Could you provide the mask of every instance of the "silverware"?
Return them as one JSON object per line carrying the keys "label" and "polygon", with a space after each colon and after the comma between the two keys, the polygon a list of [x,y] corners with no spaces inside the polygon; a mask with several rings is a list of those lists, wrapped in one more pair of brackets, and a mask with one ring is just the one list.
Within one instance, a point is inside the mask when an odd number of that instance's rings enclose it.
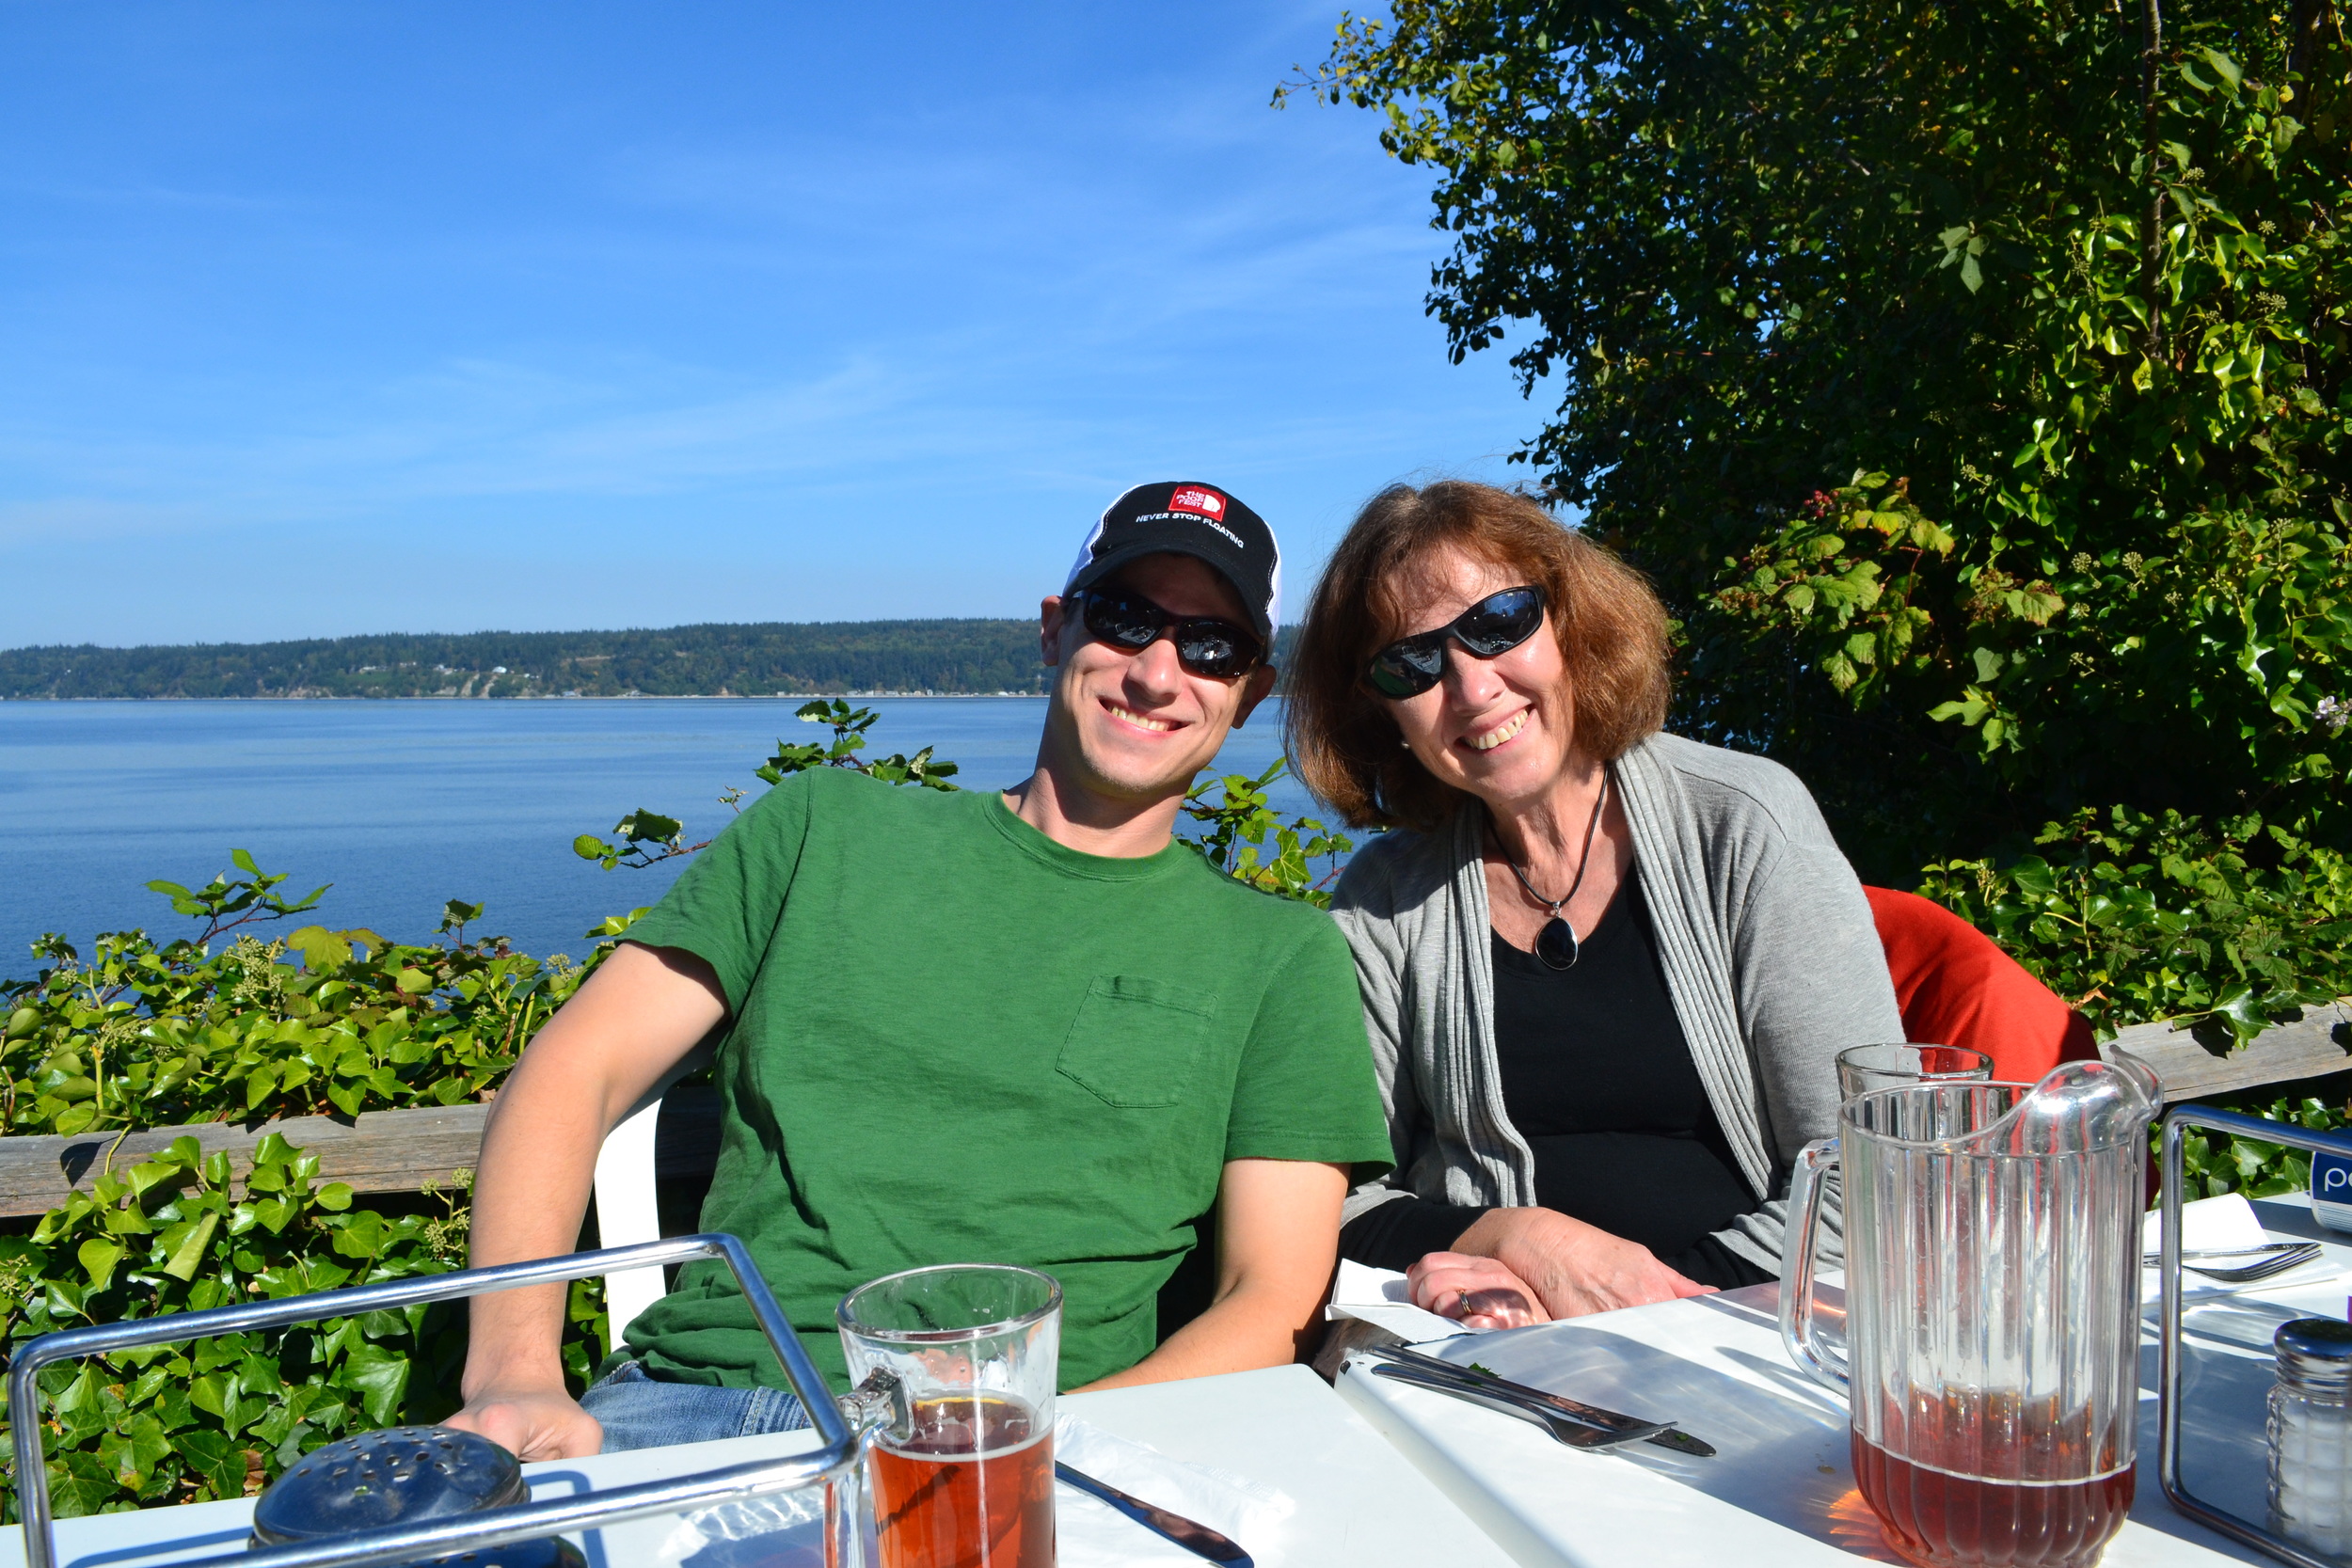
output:
{"label": "silverware", "polygon": [[[2321,1256],[2321,1248],[2315,1242],[2269,1243],[2265,1247],[2185,1255],[2182,1269],[2196,1273],[2220,1283],[2242,1284],[2265,1279],[2298,1267]],[[2206,1257],[2247,1256],[2258,1259],[2242,1265],[2217,1267],[2186,1261],[2188,1256]],[[2160,1259],[2146,1263],[2150,1267],[2159,1266]]]}
{"label": "silverware", "polygon": [[1543,1427],[1556,1441],[1572,1448],[1599,1452],[1666,1432],[1666,1427],[1650,1425],[1617,1431],[1592,1426],[1553,1410],[1542,1402],[1498,1388],[1442,1377],[1412,1366],[1383,1362],[1371,1367],[1375,1374],[1514,1416]]}
{"label": "silverware", "polygon": [[1525,1400],[1533,1400],[1575,1421],[1618,1434],[1606,1444],[1572,1444],[1581,1447],[1613,1447],[1619,1443],[1640,1440],[1695,1457],[1714,1457],[1714,1447],[1668,1424],[1652,1423],[1425,1354],[1401,1345],[1366,1346],[1362,1354],[1383,1357],[1438,1378],[1447,1379],[1472,1389],[1490,1389]]}
{"label": "silverware", "polygon": [[1254,1568],[1253,1560],[1235,1543],[1216,1530],[1144,1501],[1057,1460],[1054,1467],[1058,1480],[1096,1497],[1145,1528],[1200,1557],[1235,1568]]}
{"label": "silverware", "polygon": [[[2254,1245],[2226,1248],[2184,1249],[2181,1256],[2185,1263],[2194,1259],[2240,1259],[2260,1258],[2285,1252],[2302,1251],[2315,1247],[2316,1243],[2309,1242],[2280,1241]],[[2151,1249],[2143,1252],[2143,1266],[2153,1268],[2160,1265],[2162,1255],[2160,1250]]]}

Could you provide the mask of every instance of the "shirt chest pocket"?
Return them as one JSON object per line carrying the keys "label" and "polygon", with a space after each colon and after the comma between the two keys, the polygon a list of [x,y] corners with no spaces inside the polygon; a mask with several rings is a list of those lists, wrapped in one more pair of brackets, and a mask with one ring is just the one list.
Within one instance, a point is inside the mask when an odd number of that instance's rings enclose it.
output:
{"label": "shirt chest pocket", "polygon": [[1056,1070],[1113,1107],[1139,1109],[1171,1107],[1193,1096],[1207,1053],[1214,1006],[1208,995],[1163,981],[1140,976],[1099,975],[1092,980],[1060,1049]]}

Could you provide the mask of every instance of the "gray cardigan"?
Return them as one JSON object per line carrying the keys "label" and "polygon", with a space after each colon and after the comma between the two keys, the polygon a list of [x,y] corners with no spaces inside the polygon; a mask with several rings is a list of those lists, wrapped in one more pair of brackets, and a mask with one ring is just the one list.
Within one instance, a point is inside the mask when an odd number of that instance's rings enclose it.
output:
{"label": "gray cardigan", "polygon": [[[1777,1274],[1788,1173],[1798,1148],[1832,1132],[1837,1098],[1833,1057],[1848,1046],[1904,1039],[1886,963],[1863,891],[1804,784],[1777,763],[1658,734],[1611,764],[1672,1001],[1712,1107],[1758,1206],[1716,1235],[1729,1250]],[[1353,947],[1398,1168],[1350,1195],[1346,1218],[1408,1194],[1455,1205],[1535,1205],[1534,1156],[1506,1116],[1494,1041],[1488,903],[1482,857],[1486,808],[1470,800],[1445,830],[1382,834],[1357,854],[1338,883],[1331,908]]]}

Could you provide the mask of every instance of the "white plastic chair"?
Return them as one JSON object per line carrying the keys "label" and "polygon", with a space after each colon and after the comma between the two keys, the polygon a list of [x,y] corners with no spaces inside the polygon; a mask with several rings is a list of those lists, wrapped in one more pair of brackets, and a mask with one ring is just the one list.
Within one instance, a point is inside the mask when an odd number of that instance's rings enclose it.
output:
{"label": "white plastic chair", "polygon": [[[680,1060],[608,1134],[600,1148],[594,1178],[599,1246],[608,1248],[661,1239],[657,1192],[656,1138],[663,1098],[678,1080],[711,1065],[712,1050],[704,1044]],[[617,1350],[632,1320],[666,1293],[664,1270],[652,1266],[605,1275],[610,1344]]]}

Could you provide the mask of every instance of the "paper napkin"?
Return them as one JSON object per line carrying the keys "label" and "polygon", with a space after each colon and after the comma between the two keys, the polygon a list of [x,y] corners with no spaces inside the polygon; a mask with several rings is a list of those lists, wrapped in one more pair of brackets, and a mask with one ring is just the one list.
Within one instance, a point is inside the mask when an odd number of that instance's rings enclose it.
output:
{"label": "paper napkin", "polygon": [[[1063,1413],[1056,1418],[1055,1458],[1120,1491],[1226,1534],[1265,1566],[1270,1532],[1295,1510],[1295,1500],[1279,1491],[1228,1471],[1174,1459],[1148,1446],[1114,1434]],[[1057,1558],[1063,1568],[1106,1568],[1121,1564],[1168,1564],[1172,1568],[1201,1568],[1202,1560],[1135,1522],[1094,1497],[1066,1484],[1056,1486]]]}
{"label": "paper napkin", "polygon": [[[2260,1246],[2269,1240],[2249,1201],[2241,1194],[2228,1194],[2185,1203],[2181,1208],[2183,1251],[2214,1250]],[[2183,1276],[2185,1293],[2197,1294],[2312,1283],[2340,1273],[2340,1266],[2324,1256],[2312,1262],[2257,1281],[2233,1285],[2185,1271]],[[2161,1213],[2153,1210],[2143,1219],[2143,1251],[2151,1255],[2160,1248],[2162,1235]],[[2160,1285],[2160,1271],[2153,1268],[2143,1271],[2143,1301],[2153,1304]]]}
{"label": "paper napkin", "polygon": [[1405,1274],[1341,1260],[1331,1298],[1325,1307],[1326,1320],[1352,1319],[1366,1322],[1397,1334],[1408,1343],[1421,1343],[1474,1332],[1484,1332],[1414,1306]]}

